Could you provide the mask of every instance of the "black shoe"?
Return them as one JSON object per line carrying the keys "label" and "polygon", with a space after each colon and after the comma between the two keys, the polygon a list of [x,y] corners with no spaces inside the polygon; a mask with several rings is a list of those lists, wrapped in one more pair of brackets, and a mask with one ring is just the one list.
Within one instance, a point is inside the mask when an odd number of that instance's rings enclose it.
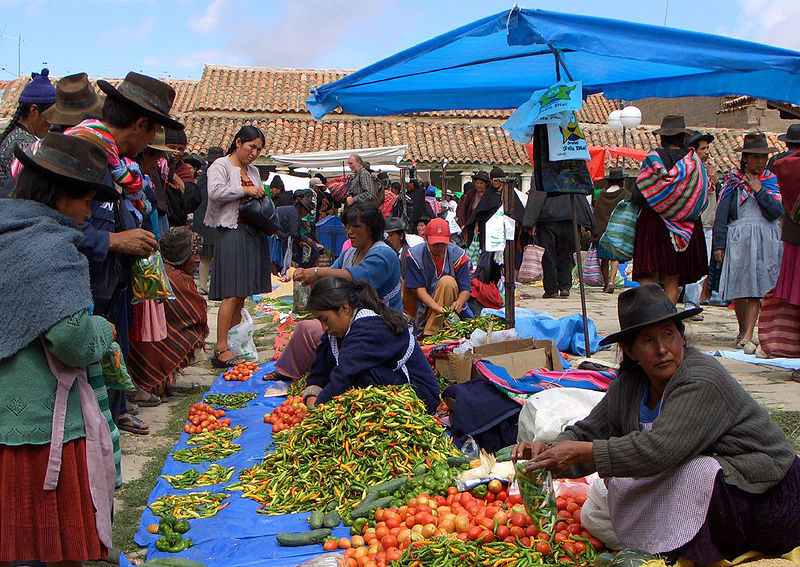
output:
{"label": "black shoe", "polygon": [[549,299],[558,297],[558,293],[550,293],[546,292],[542,295],[542,299]]}
{"label": "black shoe", "polygon": [[570,290],[568,289],[565,289],[561,290],[559,295],[562,297],[569,297],[570,295]]}

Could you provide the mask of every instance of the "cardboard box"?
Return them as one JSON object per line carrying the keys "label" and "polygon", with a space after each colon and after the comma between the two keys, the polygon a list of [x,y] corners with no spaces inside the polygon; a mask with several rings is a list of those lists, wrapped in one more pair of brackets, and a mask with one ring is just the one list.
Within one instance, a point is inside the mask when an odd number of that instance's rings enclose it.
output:
{"label": "cardboard box", "polygon": [[553,341],[528,338],[483,345],[475,348],[474,353],[463,355],[450,354],[448,359],[436,359],[436,366],[440,373],[452,382],[463,383],[478,376],[473,364],[475,360],[487,360],[492,363],[506,368],[512,377],[520,377],[532,369],[539,368],[546,368],[552,370],[559,370],[563,369],[558,351]]}

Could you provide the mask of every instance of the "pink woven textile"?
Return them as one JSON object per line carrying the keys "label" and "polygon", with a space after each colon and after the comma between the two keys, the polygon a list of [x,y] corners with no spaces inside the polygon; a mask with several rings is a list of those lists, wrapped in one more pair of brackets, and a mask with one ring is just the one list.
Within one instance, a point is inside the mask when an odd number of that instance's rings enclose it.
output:
{"label": "pink woven textile", "polygon": [[275,365],[276,372],[294,380],[298,379],[310,370],[317,348],[320,343],[323,332],[321,323],[315,319],[309,319],[298,322],[288,342],[284,351],[278,359]]}

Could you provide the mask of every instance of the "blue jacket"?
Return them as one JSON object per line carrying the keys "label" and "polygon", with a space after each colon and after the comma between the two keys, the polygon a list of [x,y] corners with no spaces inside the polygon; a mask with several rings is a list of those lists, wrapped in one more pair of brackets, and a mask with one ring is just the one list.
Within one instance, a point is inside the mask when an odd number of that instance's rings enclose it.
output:
{"label": "blue jacket", "polygon": [[380,386],[410,384],[429,412],[433,413],[439,403],[439,389],[431,367],[413,336],[409,333],[399,336],[395,335],[378,315],[369,310],[361,310],[356,314],[345,337],[340,340],[325,333],[316,352],[307,381],[307,386],[312,392],[318,392],[318,403],[324,403],[352,388],[361,388],[371,385]]}
{"label": "blue jacket", "polygon": [[342,253],[331,266],[332,269],[348,269],[354,281],[366,281],[374,287],[382,301],[395,310],[402,312],[403,311],[400,275],[400,262],[397,253],[383,241],[375,242],[361,262],[353,267],[352,263],[358,249],[351,248]]}

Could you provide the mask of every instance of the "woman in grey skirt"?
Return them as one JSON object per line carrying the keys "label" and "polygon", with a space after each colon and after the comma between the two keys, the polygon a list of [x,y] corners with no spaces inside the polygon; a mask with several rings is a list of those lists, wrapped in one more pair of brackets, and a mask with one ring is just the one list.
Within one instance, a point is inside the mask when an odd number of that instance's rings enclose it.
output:
{"label": "woman in grey skirt", "polygon": [[238,222],[238,208],[241,200],[247,197],[261,198],[265,195],[259,172],[252,164],[264,147],[265,137],[257,127],[248,125],[241,128],[235,137],[226,155],[214,161],[208,170],[208,204],[205,216],[205,224],[216,229],[209,299],[222,301],[219,309],[217,323],[217,341],[212,363],[214,367],[223,368],[234,364],[239,361],[228,349],[227,336],[230,329],[241,321],[241,311],[247,296],[270,291],[269,254],[267,240],[264,235],[253,228]]}

